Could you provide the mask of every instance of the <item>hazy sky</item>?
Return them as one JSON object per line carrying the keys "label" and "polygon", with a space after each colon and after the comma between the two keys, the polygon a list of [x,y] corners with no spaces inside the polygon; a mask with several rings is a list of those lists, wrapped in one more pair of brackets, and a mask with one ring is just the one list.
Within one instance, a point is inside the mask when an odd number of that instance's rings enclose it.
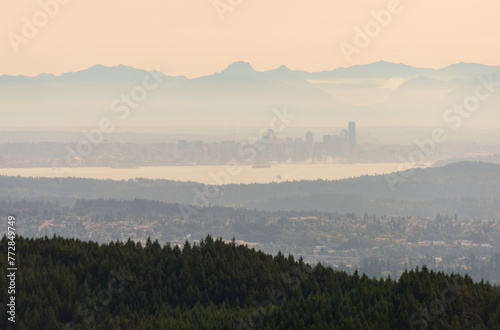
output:
{"label": "hazy sky", "polygon": [[[123,64],[141,68],[158,66],[165,73],[195,77],[219,71],[232,62],[242,60],[250,62],[256,70],[272,69],[284,64],[293,69],[316,71],[383,60],[404,63],[416,66],[437,68],[461,61],[500,65],[500,0],[469,1],[457,0],[346,1],[342,0],[151,0],[59,0],[62,4],[53,0],[3,0],[0,5],[0,74],[17,74],[34,75],[44,72],[56,73],[81,70],[98,63],[108,66]],[[349,63],[340,48],[341,42],[354,46],[355,28],[377,27],[371,11],[387,10],[390,6],[392,12],[390,22],[373,33],[369,45],[357,48]],[[53,17],[44,13],[40,3],[46,3]],[[219,15],[213,4],[229,10]]]}

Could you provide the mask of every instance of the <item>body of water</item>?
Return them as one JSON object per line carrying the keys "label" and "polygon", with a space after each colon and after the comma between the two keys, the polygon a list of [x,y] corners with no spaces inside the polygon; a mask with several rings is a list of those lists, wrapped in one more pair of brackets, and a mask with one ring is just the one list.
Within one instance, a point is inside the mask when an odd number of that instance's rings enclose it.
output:
{"label": "body of water", "polygon": [[[412,167],[408,164],[394,163],[374,163],[340,164],[281,164],[273,165],[269,168],[254,168],[249,165],[240,165],[228,166],[224,165],[204,166],[148,166],[133,168],[87,167],[70,168],[64,177],[71,177],[120,180],[138,178],[175,180],[176,181],[193,181],[207,184],[248,183],[264,183],[300,180],[314,180],[318,179],[331,180],[358,177],[364,175],[386,174],[403,170]],[[1,168],[0,175],[31,177],[47,177],[54,178],[61,174],[50,168]]]}

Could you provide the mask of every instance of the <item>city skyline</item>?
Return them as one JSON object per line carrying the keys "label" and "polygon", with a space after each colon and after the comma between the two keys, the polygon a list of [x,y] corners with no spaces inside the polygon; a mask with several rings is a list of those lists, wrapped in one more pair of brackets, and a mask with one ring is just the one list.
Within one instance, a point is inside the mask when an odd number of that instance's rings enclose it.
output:
{"label": "city skyline", "polygon": [[356,329],[401,328],[487,329],[500,325],[500,47],[500,1],[366,0],[361,1],[169,0],[26,0],[0,2],[0,212],[4,273],[0,302],[8,311],[0,315],[0,329],[237,329]]}

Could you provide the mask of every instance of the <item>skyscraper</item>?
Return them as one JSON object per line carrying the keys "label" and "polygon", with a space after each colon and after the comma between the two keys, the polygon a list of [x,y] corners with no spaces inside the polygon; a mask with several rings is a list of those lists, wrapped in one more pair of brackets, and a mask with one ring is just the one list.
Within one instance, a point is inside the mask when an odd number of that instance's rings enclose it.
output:
{"label": "skyscraper", "polygon": [[309,158],[312,156],[313,144],[313,136],[311,131],[308,131],[306,134],[305,142],[306,146],[306,157]]}
{"label": "skyscraper", "polygon": [[333,139],[332,135],[323,135],[323,147],[325,152],[325,156],[328,157],[332,157],[333,155]]}
{"label": "skyscraper", "polygon": [[343,142],[347,144],[348,142],[348,131],[345,129],[344,129],[339,133],[339,137],[343,140]]}
{"label": "skyscraper", "polygon": [[306,146],[311,149],[312,149],[313,143],[313,136],[311,131],[308,131],[306,134],[306,140],[305,138],[306,144]]}
{"label": "skyscraper", "polygon": [[348,137],[349,147],[350,151],[351,151],[355,148],[357,143],[356,138],[356,123],[354,122],[349,122],[348,127],[349,139]]}
{"label": "skyscraper", "polygon": [[306,147],[305,142],[303,138],[295,138],[294,143],[294,159],[298,161],[301,161],[305,159],[306,157]]}

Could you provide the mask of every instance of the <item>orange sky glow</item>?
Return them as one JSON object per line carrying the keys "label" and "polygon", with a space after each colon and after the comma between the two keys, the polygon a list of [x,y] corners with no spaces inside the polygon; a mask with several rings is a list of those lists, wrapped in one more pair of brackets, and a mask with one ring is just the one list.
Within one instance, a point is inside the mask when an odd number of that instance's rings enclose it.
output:
{"label": "orange sky glow", "polygon": [[[105,0],[28,0],[24,1],[6,0],[0,4],[0,74],[19,75],[54,74],[85,69],[95,64],[110,66],[122,64],[138,68],[157,67],[166,74],[196,77],[220,71],[233,61],[246,60],[258,71],[273,69],[283,64],[297,70],[318,71],[384,60],[422,67],[440,68],[458,62],[475,62],[492,65],[500,65],[500,1],[486,0],[478,2],[457,0],[374,0],[347,1],[317,0],[313,1],[297,0]],[[359,30],[367,37],[359,37]],[[346,49],[351,50],[348,57],[345,53]]]}

